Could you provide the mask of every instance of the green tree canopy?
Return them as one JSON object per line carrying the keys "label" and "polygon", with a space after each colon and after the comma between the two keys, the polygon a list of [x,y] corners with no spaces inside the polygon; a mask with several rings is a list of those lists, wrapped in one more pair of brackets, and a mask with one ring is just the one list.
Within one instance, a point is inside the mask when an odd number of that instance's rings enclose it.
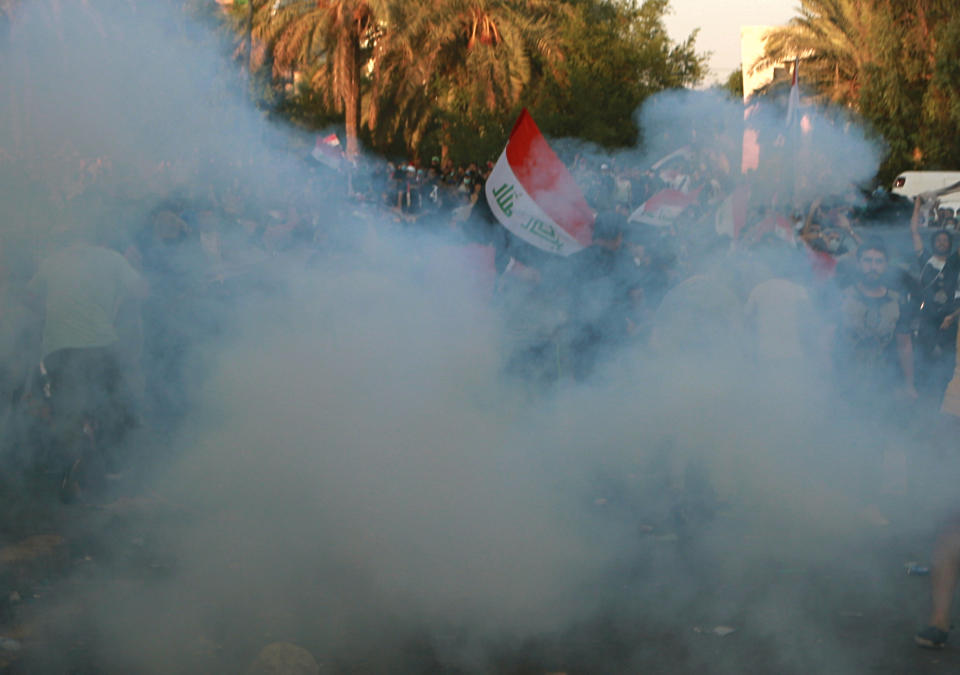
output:
{"label": "green tree canopy", "polygon": [[728,92],[732,98],[738,99],[742,99],[744,95],[744,84],[742,67],[739,67],[732,72],[722,86],[722,88]]}
{"label": "green tree canopy", "polygon": [[960,43],[960,12],[953,0],[917,0],[907,3],[890,0],[801,0],[800,15],[768,35],[764,56],[752,67],[759,68],[800,57],[802,83],[821,99],[840,103],[859,113],[885,141],[889,151],[878,175],[883,183],[903,169],[960,169]]}
{"label": "green tree canopy", "polygon": [[800,15],[792,19],[786,26],[775,28],[768,33],[765,43],[765,54],[750,69],[757,70],[792,60],[797,57],[803,59],[803,75],[805,84],[822,97],[835,103],[852,104],[857,100],[863,68],[870,61],[874,46],[870,44],[870,37],[878,17],[873,0],[801,0]]}
{"label": "green tree canopy", "polygon": [[348,155],[357,155],[362,92],[361,87],[362,71],[369,59],[369,47],[376,41],[380,28],[379,17],[387,11],[389,4],[386,0],[251,0],[254,8],[250,29],[253,38],[259,42],[273,68],[274,75],[279,75],[285,71],[306,70],[311,74],[310,85],[322,94],[327,105],[344,114]]}
{"label": "green tree canopy", "polygon": [[574,0],[571,4],[575,11],[565,26],[565,41],[571,45],[566,61],[563,78],[547,77],[531,106],[541,126],[553,135],[576,137],[610,147],[633,145],[639,136],[633,114],[646,98],[662,90],[692,86],[699,83],[704,76],[706,56],[695,52],[696,32],[679,44],[671,42],[662,20],[668,10],[668,0],[647,0],[640,5],[627,1]]}
{"label": "green tree canopy", "polygon": [[695,52],[695,33],[679,44],[670,40],[663,23],[669,0],[438,0],[254,0],[251,33],[263,54],[255,62],[271,68],[274,79],[285,80],[295,70],[307,84],[287,110],[297,110],[301,119],[326,117],[304,109],[319,104],[346,117],[348,148],[357,140],[361,110],[367,140],[380,150],[404,148],[410,155],[426,148],[432,155],[448,149],[456,155],[486,156],[501,146],[512,121],[523,106],[530,108],[545,131],[553,135],[573,136],[612,147],[636,142],[637,130],[632,114],[647,96],[665,89],[689,86],[702,81],[706,56]]}
{"label": "green tree canopy", "polygon": [[532,82],[546,69],[557,74],[566,46],[561,41],[561,29],[569,8],[565,3],[548,0],[409,0],[391,7],[386,31],[375,50],[368,120],[370,128],[390,136],[400,134],[410,146],[416,148],[431,125],[441,134],[441,144],[445,149],[449,144],[450,121],[462,120],[476,124],[495,114],[516,108]]}

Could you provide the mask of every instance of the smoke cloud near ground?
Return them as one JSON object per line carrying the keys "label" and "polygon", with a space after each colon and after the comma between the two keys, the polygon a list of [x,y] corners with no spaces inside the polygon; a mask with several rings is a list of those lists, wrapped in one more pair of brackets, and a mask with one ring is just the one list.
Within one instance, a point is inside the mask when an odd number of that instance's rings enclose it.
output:
{"label": "smoke cloud near ground", "polygon": [[[752,358],[741,306],[753,284],[780,271],[776,255],[732,267],[722,250],[703,255],[699,280],[672,290],[659,313],[651,348],[635,343],[601,352],[590,375],[540,388],[512,375],[509,356],[543,315],[495,300],[462,247],[370,219],[344,200],[324,205],[329,247],[311,262],[273,270],[271,284],[212,307],[221,328],[212,336],[189,319],[171,317],[200,373],[182,422],[164,448],[143,440],[149,504],[138,533],[170,561],[151,583],[132,583],[103,569],[78,584],[68,600],[92,619],[104,672],[209,672],[213,662],[247,663],[264,644],[283,639],[301,644],[335,671],[422,672],[424,658],[440,671],[505,672],[504,659],[552,638],[577,646],[588,673],[657,666],[663,650],[687,654],[685,667],[710,666],[710,672],[742,672],[752,664],[743,652],[697,663],[695,628],[731,623],[763,642],[771,672],[863,672],[856,646],[818,630],[804,595],[811,585],[756,582],[756,569],[829,569],[879,606],[895,598],[870,554],[872,542],[914,536],[951,507],[956,464],[934,455],[923,436],[895,429],[870,411],[834,404],[817,362],[760,365]],[[19,10],[0,51],[0,147],[13,155],[5,170],[22,183],[4,182],[4,247],[29,260],[48,253],[71,231],[121,238],[174,193],[206,188],[236,194],[247,212],[259,213],[276,194],[319,182],[282,147],[290,130],[272,128],[239,97],[244,85],[203,27],[165,5],[117,2],[31,4]],[[639,114],[648,144],[623,160],[652,163],[696,129],[733,146],[741,142],[742,106],[716,98],[669,93],[653,99]],[[811,114],[818,141],[806,150],[810,175],[830,182],[802,181],[803,189],[838,193],[871,177],[880,152],[857,129]],[[580,645],[576,632],[607,620],[614,625],[626,652]],[[885,472],[884,451],[905,449],[913,455],[906,493]],[[783,119],[753,120],[761,136],[775,134]],[[75,182],[79,162],[97,198]],[[599,296],[616,280],[589,281]],[[717,513],[708,523],[697,518],[702,509]],[[819,652],[796,647],[817,640]],[[783,180],[759,188],[776,193]]]}

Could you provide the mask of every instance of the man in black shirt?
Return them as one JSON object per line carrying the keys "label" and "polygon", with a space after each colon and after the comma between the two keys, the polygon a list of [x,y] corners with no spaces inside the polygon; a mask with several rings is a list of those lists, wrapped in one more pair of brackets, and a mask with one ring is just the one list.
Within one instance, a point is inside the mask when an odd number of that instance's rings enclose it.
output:
{"label": "man in black shirt", "polygon": [[930,248],[925,248],[918,231],[919,223],[919,207],[915,205],[914,216],[911,220],[911,233],[919,271],[913,304],[917,311],[917,382],[921,392],[930,396],[937,402],[941,399],[947,383],[953,370],[954,348],[956,337],[956,323],[946,319],[954,308],[960,262],[957,254],[952,252],[953,244],[952,234],[944,230],[934,231],[930,238]]}

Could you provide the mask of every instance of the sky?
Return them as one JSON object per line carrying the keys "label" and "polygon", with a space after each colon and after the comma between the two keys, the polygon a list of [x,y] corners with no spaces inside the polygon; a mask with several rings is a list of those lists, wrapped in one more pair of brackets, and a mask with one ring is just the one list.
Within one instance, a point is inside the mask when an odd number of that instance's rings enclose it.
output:
{"label": "sky", "polygon": [[739,32],[742,25],[777,25],[785,23],[797,13],[796,9],[800,4],[799,0],[732,0],[722,3],[706,2],[702,0],[671,0],[672,13],[666,17],[666,25],[671,38],[677,41],[683,40],[696,28],[700,29],[696,44],[699,52],[712,52],[709,62],[710,73],[705,80],[704,85],[725,80],[740,64]]}

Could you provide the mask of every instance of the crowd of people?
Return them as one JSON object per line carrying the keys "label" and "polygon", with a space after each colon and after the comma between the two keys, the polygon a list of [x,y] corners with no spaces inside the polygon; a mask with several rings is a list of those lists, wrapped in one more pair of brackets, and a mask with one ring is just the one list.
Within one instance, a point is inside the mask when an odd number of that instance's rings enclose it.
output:
{"label": "crowd of people", "polygon": [[[914,252],[903,254],[896,238],[871,235],[855,188],[800,204],[786,190],[752,191],[724,145],[692,142],[653,165],[576,155],[568,168],[596,213],[591,246],[569,257],[556,256],[517,239],[496,221],[483,190],[493,162],[456,165],[433,156],[428,163],[377,161],[336,167],[307,159],[272,188],[210,179],[129,210],[136,215],[117,227],[118,203],[94,184],[70,198],[64,225],[51,238],[52,245],[28,264],[4,264],[0,296],[4,320],[0,338],[4,463],[39,485],[49,482],[63,499],[90,498],[123,468],[132,438],[170,434],[189,411],[192,393],[204,377],[203,360],[193,358],[196,343],[220,339],[230,308],[246,296],[273,293],[290,267],[306,269],[349,251],[368,232],[425,235],[468,253],[484,293],[515,329],[502,365],[505,374],[541,391],[561,381],[588,379],[607,359],[628,349],[752,363],[774,377],[813,373],[841,401],[885,419],[908,419],[919,406],[960,418],[960,377],[955,376],[960,300],[960,254],[954,246],[951,212],[923,213],[928,206],[918,200],[909,227]],[[648,207],[666,192],[680,205],[666,218]],[[942,616],[930,622],[941,632],[924,637],[939,646],[947,639]],[[739,208],[742,216],[725,219],[725,212]]]}
{"label": "crowd of people", "polygon": [[[505,372],[539,384],[590,376],[599,360],[625,345],[672,346],[748,358],[769,368],[830,371],[837,394],[848,399],[888,395],[891,407],[912,398],[960,416],[960,388],[946,388],[954,371],[957,324],[960,316],[959,259],[951,233],[930,222],[922,235],[920,202],[911,221],[914,255],[905,256],[857,222],[859,196],[852,190],[799,205],[774,193],[745,195],[740,224],[730,228],[722,221],[726,204],[745,186],[726,147],[694,142],[647,168],[612,158],[572,157],[570,169],[596,214],[591,247],[564,259],[517,239],[494,219],[483,189],[493,162],[460,165],[433,156],[428,164],[379,162],[335,168],[312,161],[280,182],[284,189],[268,191],[234,181],[170,192],[123,227],[103,227],[117,207],[94,185],[70,201],[71,221],[54,240],[69,245],[48,260],[6,269],[3,290],[5,322],[2,384],[4,408],[44,389],[30,376],[42,363],[55,387],[60,371],[106,370],[111,391],[123,381],[140,393],[131,397],[164,428],[184,412],[189,371],[182,362],[195,335],[215,336],[222,310],[234,297],[269,284],[278,260],[310,266],[349,246],[349,238],[368,228],[423,233],[471,251],[492,302],[499,303],[517,327],[514,348],[506,359]],[[64,354],[115,344],[123,348],[116,365],[100,354],[87,366],[64,365]],[[648,205],[665,192],[690,196],[669,219],[650,218]],[[102,276],[115,267],[110,278],[93,284],[87,267]],[[125,314],[127,296],[138,299],[138,310]],[[140,363],[158,370],[155,384]],[[951,214],[942,211],[934,216],[949,225]],[[697,314],[694,327],[683,314]]]}
{"label": "crowd of people", "polygon": [[[570,169],[597,215],[591,248],[562,260],[510,236],[493,218],[482,187],[493,163],[456,168],[434,157],[426,170],[411,163],[390,165],[357,195],[382,207],[400,223],[488,247],[493,251],[497,294],[505,298],[513,292],[532,302],[552,304],[563,320],[540,328],[527,325],[530,342],[512,363],[529,376],[549,379],[564,375],[585,376],[605,348],[627,342],[662,342],[673,307],[699,277],[709,276],[733,293],[739,306],[723,315],[740,337],[733,349],[758,362],[804,369],[803,362],[829,372],[839,396],[852,399],[887,392],[891,402],[918,399],[956,415],[960,409],[945,392],[954,370],[956,329],[960,297],[950,213],[943,209],[924,215],[919,200],[911,222],[913,253],[903,250],[900,236],[865,236],[872,224],[861,207],[865,196],[853,188],[800,205],[775,193],[753,196],[731,169],[733,162],[721,149],[688,145],[675,153],[672,162],[660,162],[645,170],[610,159],[573,158]],[[665,220],[648,216],[649,206],[664,192],[693,195]],[[731,228],[723,222],[723,206],[745,190],[742,222]],[[713,332],[701,330],[670,338],[685,343]],[[566,358],[556,359],[557,345]]]}

